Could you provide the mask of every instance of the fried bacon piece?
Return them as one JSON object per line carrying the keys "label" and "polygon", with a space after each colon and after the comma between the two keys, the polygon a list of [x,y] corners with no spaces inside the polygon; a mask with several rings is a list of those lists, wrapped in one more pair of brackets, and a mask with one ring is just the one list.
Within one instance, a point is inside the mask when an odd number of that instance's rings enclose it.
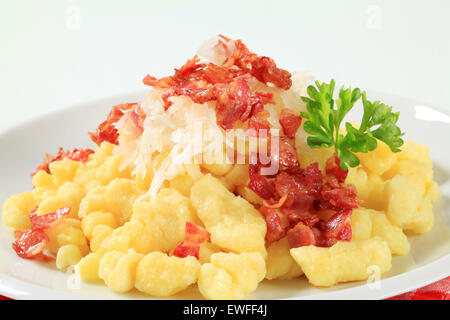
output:
{"label": "fried bacon piece", "polygon": [[287,237],[289,245],[290,243],[291,248],[294,248],[303,246],[316,245],[316,241],[314,233],[312,229],[301,222],[297,224],[291,229],[287,232]]}
{"label": "fried bacon piece", "polygon": [[[286,137],[287,136],[283,136],[279,138],[279,151],[278,158],[280,167],[288,172],[293,174],[298,173],[301,171],[300,165],[295,148],[294,139]],[[277,155],[272,154],[272,159],[273,158]]]}
{"label": "fried bacon piece", "polygon": [[301,124],[302,120],[303,119],[299,116],[295,115],[293,111],[292,110],[287,108],[284,108],[281,110],[279,122],[286,136],[290,138],[294,138],[297,131]]}
{"label": "fried bacon piece", "polygon": [[210,240],[210,233],[203,228],[194,224],[190,222],[187,222],[185,232],[186,234],[184,240],[179,243],[175,248],[172,255],[182,258],[189,256],[195,256],[198,260],[199,258],[200,245],[204,242]]}
{"label": "fried bacon piece", "polygon": [[324,180],[324,184],[321,192],[323,200],[327,201],[327,204],[323,205],[322,203],[322,208],[328,208],[336,210],[349,209],[356,209],[362,201],[357,199],[357,191],[355,186],[351,184],[340,183],[336,177],[332,175],[326,175]]}
{"label": "fried bacon piece", "polygon": [[345,180],[348,174],[348,170],[343,170],[340,166],[340,160],[337,155],[334,155],[334,157],[329,158],[326,163],[326,174],[329,175],[336,177],[338,181],[338,182],[343,183]]}
{"label": "fried bacon piece", "polygon": [[260,172],[260,166],[256,164],[249,164],[249,173],[250,181],[248,185],[248,188],[257,194],[262,198],[268,200],[275,197],[275,187],[271,179],[261,175]]}
{"label": "fried bacon piece", "polygon": [[59,224],[70,211],[70,207],[66,207],[60,209],[53,213],[50,213],[45,215],[37,216],[36,209],[31,212],[30,219],[33,227],[15,232],[15,242],[11,245],[19,257],[26,259],[33,259],[47,261],[53,259],[43,253],[43,251],[50,240],[44,230],[51,228]]}
{"label": "fried bacon piece", "polygon": [[50,173],[49,164],[53,162],[65,159],[69,159],[75,161],[79,161],[85,163],[88,161],[90,153],[91,154],[95,152],[91,149],[87,148],[81,149],[74,149],[70,151],[65,151],[60,147],[57,155],[53,156],[47,154],[42,164],[38,166],[36,170],[30,175],[33,176],[40,170],[44,170],[45,172]]}
{"label": "fried bacon piece", "polygon": [[252,93],[248,84],[248,76],[242,76],[234,79],[227,85],[221,83],[207,86],[208,87],[197,87],[193,84],[188,86],[175,85],[160,96],[164,102],[166,111],[171,106],[172,102],[167,99],[173,96],[178,96],[182,95],[190,97],[194,102],[200,104],[211,101],[216,101],[217,123],[224,129],[232,129],[237,119],[244,122],[257,113],[263,110],[264,105],[272,102],[273,93],[256,92]]}
{"label": "fried bacon piece", "polygon": [[66,215],[68,215],[71,209],[70,207],[65,207],[60,209],[59,209],[52,213],[44,214],[46,215],[37,216],[36,211],[34,211],[30,214],[30,218],[33,228],[46,229],[48,229],[54,227],[60,223]]}
{"label": "fried bacon piece", "polygon": [[251,62],[252,69],[251,70],[251,74],[260,81],[266,84],[269,82],[282,89],[287,90],[292,86],[291,74],[287,71],[279,68],[278,69],[273,59],[263,56],[261,57],[255,57]]}
{"label": "fried bacon piece", "polygon": [[250,90],[248,83],[248,77],[243,77],[237,78],[225,88],[217,98],[217,103],[216,110],[218,119],[218,123],[222,128],[227,129],[233,128],[235,122],[238,120],[245,122],[259,111],[262,111],[265,104],[272,102],[273,94],[269,93],[258,92],[252,93]]}
{"label": "fried bacon piece", "polygon": [[322,230],[325,237],[328,238],[333,238],[338,240],[342,240],[349,241],[351,238],[352,233],[351,231],[350,222],[351,214],[351,210],[346,210],[338,212],[331,217],[327,222],[323,224]]}
{"label": "fried bacon piece", "polygon": [[[259,92],[251,92],[247,81],[253,77],[264,83],[270,82],[282,89],[288,90],[291,85],[290,73],[285,70],[278,68],[273,60],[267,57],[259,57],[250,51],[240,40],[235,40],[234,45],[234,50],[221,66],[211,63],[201,63],[197,56],[189,60],[179,69],[175,69],[175,75],[158,79],[148,75],[142,80],[144,84],[162,89],[168,89],[161,96],[167,110],[171,105],[170,97],[183,95],[190,97],[195,103],[204,103],[210,101],[216,101],[216,108],[218,123],[223,129],[231,129],[238,120],[244,122],[263,109],[264,105],[272,102],[273,93]],[[225,45],[223,41],[232,41],[224,36],[220,36],[219,44]]]}
{"label": "fried bacon piece", "polygon": [[[344,184],[345,174],[340,168],[337,160],[333,157],[328,162],[325,176],[319,169],[318,163],[313,163],[304,169],[297,171],[290,170],[289,166],[285,167],[274,176],[268,177],[259,175],[260,165],[253,165],[249,170],[250,182],[249,187],[264,199],[263,203],[259,210],[266,220],[267,228],[266,238],[268,242],[277,241],[286,235],[291,247],[295,247],[307,245],[314,245],[324,247],[331,246],[340,240],[349,241],[351,237],[350,217],[353,209],[358,207],[361,201],[357,199],[357,193],[354,185]],[[283,163],[288,163],[285,159]]]}
{"label": "fried bacon piece", "polygon": [[271,242],[277,241],[282,238],[286,235],[286,229],[287,228],[283,227],[280,215],[281,214],[278,209],[270,208],[267,207],[263,205],[260,209],[261,214],[264,216],[266,222],[267,228],[266,239]]}
{"label": "fried bacon piece", "polygon": [[[137,117],[143,121],[143,118],[145,118],[145,114],[141,110],[137,103],[123,103],[125,104],[120,104],[113,107],[105,121],[99,125],[95,132],[96,133],[89,132],[92,141],[99,145],[105,141],[109,142],[113,144],[118,144],[118,139],[119,135],[116,126],[117,122],[124,116],[125,112],[134,109]],[[139,126],[140,121],[137,121]]]}
{"label": "fried bacon piece", "polygon": [[16,239],[12,246],[15,251],[19,257],[26,259],[41,259],[47,257],[42,252],[49,242],[49,238],[43,230],[38,228],[32,228],[16,232]]}

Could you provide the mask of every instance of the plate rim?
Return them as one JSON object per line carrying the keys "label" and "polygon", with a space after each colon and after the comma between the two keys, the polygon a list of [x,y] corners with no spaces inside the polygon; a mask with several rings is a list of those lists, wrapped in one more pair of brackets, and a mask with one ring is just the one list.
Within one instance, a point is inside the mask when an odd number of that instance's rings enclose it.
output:
{"label": "plate rim", "polygon": [[[450,272],[447,266],[450,266],[450,252],[448,254],[438,259],[420,267],[411,270],[379,281],[382,290],[371,289],[361,281],[361,285],[329,292],[319,293],[306,296],[296,296],[280,299],[283,300],[295,300],[328,299],[332,300],[353,299],[358,296],[356,300],[369,299],[383,299],[395,296],[402,293],[422,287],[446,277],[450,276]],[[58,300],[69,299],[90,299],[101,300],[102,298],[89,295],[83,295],[74,292],[57,290],[35,284],[0,273],[0,293],[8,298],[19,299],[39,300],[52,299]],[[36,122],[45,120],[46,118],[55,116],[88,104],[101,104],[108,100],[122,100],[126,97],[139,96],[144,97],[150,90],[139,89],[103,97],[90,99],[82,102],[78,102],[64,106],[56,110],[40,114],[32,118],[20,121],[9,127],[4,130],[0,130],[0,136],[10,134]],[[420,105],[429,107],[450,116],[450,112],[446,108],[399,95],[393,93],[374,90],[367,90],[368,94],[373,95],[387,96],[409,102],[413,105]],[[395,288],[399,281],[403,283],[400,289]],[[154,297],[149,297],[149,300],[160,300],[160,298]],[[121,299],[120,295],[117,299]]]}
{"label": "plate rim", "polygon": [[[361,285],[330,292],[319,293],[306,296],[301,296],[285,298],[279,300],[342,300],[349,299],[356,300],[373,300],[390,298],[403,293],[425,286],[434,282],[448,277],[450,274],[447,267],[450,263],[450,254],[428,264],[389,278],[381,279],[379,283],[381,289],[371,289],[361,281]],[[45,300],[49,299],[54,300],[84,300],[88,299],[93,300],[101,300],[106,299],[88,295],[83,295],[73,292],[56,290],[34,284],[0,273],[0,293],[9,298],[20,300]],[[153,297],[149,296],[147,300],[171,300],[170,297],[164,298]],[[399,281],[410,284],[399,288],[395,288]],[[428,275],[417,281],[417,275],[424,275]],[[108,297],[109,299],[118,300],[122,299],[119,295],[117,298]]]}

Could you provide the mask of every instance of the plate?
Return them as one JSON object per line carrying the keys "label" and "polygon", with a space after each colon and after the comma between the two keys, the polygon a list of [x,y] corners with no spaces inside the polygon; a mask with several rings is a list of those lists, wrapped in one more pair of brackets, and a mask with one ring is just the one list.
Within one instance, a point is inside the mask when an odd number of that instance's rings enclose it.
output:
{"label": "plate", "polygon": [[[450,137],[450,116],[445,111],[408,99],[384,93],[368,92],[369,98],[375,98],[394,106],[394,110],[402,112],[398,125],[406,132],[405,138],[425,144],[429,147],[434,166],[436,180],[439,184],[444,195],[434,205],[435,225],[427,235],[410,235],[411,251],[407,256],[393,257],[393,268],[379,280],[372,276],[369,281],[347,283],[330,288],[315,288],[309,285],[306,278],[286,281],[265,281],[247,298],[252,299],[382,299],[426,285],[450,275],[450,230],[449,226],[450,210],[450,149],[447,142]],[[66,149],[77,147],[94,147],[87,134],[103,121],[112,106],[123,102],[140,101],[145,96],[145,92],[134,92],[73,106],[20,125],[8,131],[0,132],[0,149],[2,153],[0,160],[0,202],[3,203],[10,195],[32,189],[30,174],[42,160],[45,153],[56,153],[60,146]],[[153,299],[136,291],[125,294],[116,294],[101,283],[83,283],[74,273],[57,271],[53,263],[42,263],[20,259],[11,248],[13,237],[12,231],[0,223],[0,294],[17,299]],[[178,299],[202,299],[194,286],[171,298]],[[360,117],[357,111],[350,117]]]}

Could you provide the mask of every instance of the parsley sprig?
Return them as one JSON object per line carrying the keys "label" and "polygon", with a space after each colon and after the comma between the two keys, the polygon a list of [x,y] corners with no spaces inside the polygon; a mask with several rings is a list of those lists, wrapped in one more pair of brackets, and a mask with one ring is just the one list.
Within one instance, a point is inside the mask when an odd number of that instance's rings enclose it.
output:
{"label": "parsley sprig", "polygon": [[[404,134],[396,124],[399,117],[399,112],[393,113],[391,107],[378,101],[371,102],[366,99],[366,94],[358,89],[340,88],[338,100],[333,99],[335,80],[333,79],[328,83],[315,82],[316,86],[308,86],[307,91],[308,97],[302,97],[302,101],[306,102],[307,112],[302,112],[301,116],[307,120],[304,124],[304,130],[308,133],[307,142],[311,148],[325,148],[334,147],[336,155],[340,158],[341,169],[346,170],[350,167],[355,167],[361,163],[355,153],[366,153],[373,150],[377,147],[377,140],[384,141],[393,152],[400,152],[399,147],[404,143],[401,138]],[[361,97],[364,111],[360,126],[356,128],[349,122],[345,122],[346,135],[339,132],[342,123],[345,117]]]}

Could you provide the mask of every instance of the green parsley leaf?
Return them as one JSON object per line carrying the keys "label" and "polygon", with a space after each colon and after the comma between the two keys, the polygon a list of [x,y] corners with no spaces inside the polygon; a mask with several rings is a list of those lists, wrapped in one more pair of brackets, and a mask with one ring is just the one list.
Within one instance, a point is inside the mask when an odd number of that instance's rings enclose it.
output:
{"label": "green parsley leaf", "polygon": [[[300,114],[305,118],[304,131],[310,135],[306,138],[308,145],[313,148],[326,148],[334,146],[336,154],[340,160],[342,169],[347,170],[348,166],[355,167],[361,163],[355,153],[366,153],[373,150],[377,147],[377,140],[382,141],[388,145],[393,152],[400,152],[399,147],[404,143],[401,138],[404,134],[397,125],[399,113],[392,112],[392,107],[384,104],[379,101],[371,102],[366,99],[366,93],[361,91],[357,88],[341,88],[339,92],[339,98],[335,101],[333,97],[336,82],[332,79],[329,84],[316,81],[315,86],[307,86],[308,97],[301,97],[306,104],[307,111]],[[345,123],[346,135],[338,133],[345,117],[362,96],[364,112],[359,128],[355,128],[350,122]]]}

